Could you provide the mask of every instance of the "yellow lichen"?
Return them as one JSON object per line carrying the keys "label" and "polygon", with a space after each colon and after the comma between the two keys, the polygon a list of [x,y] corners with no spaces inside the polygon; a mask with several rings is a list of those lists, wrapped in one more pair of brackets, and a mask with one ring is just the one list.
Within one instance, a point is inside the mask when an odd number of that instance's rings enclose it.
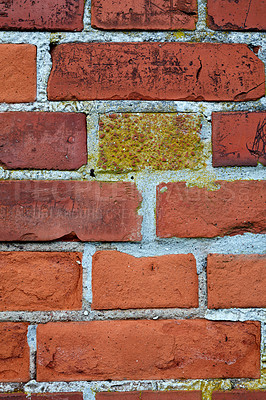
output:
{"label": "yellow lichen", "polygon": [[201,121],[199,116],[184,113],[180,114],[174,113],[132,113],[130,114],[123,113],[119,114],[102,114],[99,121],[99,156],[97,167],[100,171],[125,172],[128,171],[138,171],[142,169],[162,170],[177,170],[186,168],[190,169],[201,168],[205,167],[205,158],[203,155],[203,144],[200,138]]}

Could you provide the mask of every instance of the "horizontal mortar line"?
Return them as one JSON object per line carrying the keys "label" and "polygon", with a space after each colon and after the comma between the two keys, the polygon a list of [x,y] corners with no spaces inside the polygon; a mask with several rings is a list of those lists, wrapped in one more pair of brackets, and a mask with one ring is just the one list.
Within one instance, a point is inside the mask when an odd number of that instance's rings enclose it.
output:
{"label": "horizontal mortar line", "polygon": [[[60,315],[60,311],[49,311],[45,312],[41,311],[35,311],[31,312],[27,311],[13,312],[0,312],[0,322],[27,322],[31,324],[44,324],[50,322],[81,322],[104,321],[139,320],[162,320],[177,319],[181,320],[206,319],[210,321],[223,321],[242,322],[251,320],[263,323],[266,321],[266,308],[254,309],[224,309],[212,311],[212,310],[204,308],[190,309],[142,309],[120,310],[102,311],[85,309],[88,315],[84,315],[84,311],[78,312],[62,312]],[[233,317],[234,312],[238,314]],[[241,315],[241,320],[239,320],[239,315]]]}
{"label": "horizontal mortar line", "polygon": [[[28,251],[29,248],[33,251],[56,251],[60,252],[77,251],[83,251],[85,245],[91,245],[95,246],[95,252],[98,250],[113,250],[124,251],[140,257],[147,256],[151,257],[157,255],[169,254],[171,251],[175,254],[183,254],[182,250],[185,252],[189,251],[196,254],[204,248],[206,255],[212,251],[220,253],[229,254],[234,251],[244,254],[256,253],[265,254],[266,250],[261,247],[265,238],[266,241],[266,234],[245,233],[244,235],[227,236],[210,238],[171,238],[151,240],[149,243],[138,242],[134,243],[128,242],[68,242],[64,241],[50,242],[0,242],[0,251]],[[246,245],[252,245],[251,249],[247,248]],[[155,249],[150,248],[154,245]],[[259,241],[257,244],[255,240]],[[226,246],[230,244],[230,247]]]}
{"label": "horizontal mortar line", "polygon": [[[187,182],[191,183],[191,173],[199,174],[203,172],[216,174],[216,177],[211,177],[203,187],[207,187],[209,182],[224,181],[222,180],[233,181],[237,181],[241,180],[250,181],[258,180],[263,181],[265,180],[265,169],[259,165],[256,167],[228,167],[210,170],[203,169],[199,170],[190,170],[186,169],[174,171],[173,170],[165,171],[151,170],[145,169],[138,171],[133,171],[122,174],[106,174],[95,170],[96,178],[92,178],[90,175],[90,170],[95,164],[88,165],[81,171],[45,170],[31,170],[23,169],[11,170],[0,168],[0,176],[3,181],[16,180],[24,181],[29,180],[39,181],[40,182],[50,180],[62,181],[64,180],[70,182],[76,181],[93,182],[112,182],[127,181],[133,183],[142,174],[141,178],[145,178],[145,174],[150,179],[154,178],[154,187],[163,182],[167,183],[172,182]],[[199,178],[198,186],[196,181],[193,186],[193,180],[189,187],[199,187],[201,182]],[[134,175],[134,181],[129,177]],[[244,172],[246,175],[242,176]]]}
{"label": "horizontal mortar line", "polygon": [[[249,100],[244,102],[224,101],[219,101],[215,102],[211,101],[196,101],[174,100],[133,100],[128,99],[114,100],[109,99],[103,100],[98,99],[92,100],[64,100],[56,102],[48,100],[42,101],[38,101],[31,103],[0,103],[0,111],[3,112],[15,111],[32,109],[37,112],[52,112],[54,107],[63,110],[59,112],[69,113],[67,112],[84,113],[88,115],[104,114],[109,112],[108,107],[112,110],[116,109],[117,113],[129,112],[142,106],[141,110],[146,110],[152,113],[154,108],[159,107],[161,113],[192,112],[197,112],[203,115],[207,110],[203,110],[203,107],[213,109],[213,112],[218,111],[228,112],[233,111],[238,112],[245,111],[249,112],[256,111],[265,111],[264,107],[266,102],[266,97],[255,100]],[[134,111],[139,113],[146,112],[144,111]],[[74,108],[69,111],[68,106]],[[98,109],[102,106],[102,110]]]}
{"label": "horizontal mortar line", "polygon": [[122,42],[134,42],[145,41],[154,42],[164,41],[165,43],[170,42],[187,42],[193,40],[205,39],[207,34],[209,42],[215,42],[232,43],[232,40],[238,42],[245,42],[252,43],[257,40],[265,38],[265,32],[251,31],[215,31],[201,26],[193,31],[189,30],[178,30],[174,31],[156,30],[145,30],[141,31],[127,30],[107,31],[97,30],[92,28],[84,30],[80,32],[74,32],[58,31],[54,32],[38,31],[2,31],[0,34],[0,39],[2,43],[7,43],[13,40],[13,41],[21,43],[26,40],[30,43],[38,42],[40,38],[48,40],[53,44],[65,43],[71,41],[80,43],[81,42],[111,42],[116,43],[118,40]]}
{"label": "horizontal mortar line", "polygon": [[[259,379],[245,378],[219,378],[201,379],[191,379],[183,380],[179,379],[159,380],[123,380],[119,381],[115,380],[109,381],[75,381],[67,382],[61,381],[43,382],[32,380],[23,384],[20,382],[0,383],[0,392],[4,393],[5,387],[12,387],[16,388],[18,385],[22,386],[27,393],[35,393],[36,389],[42,393],[48,392],[51,388],[54,392],[59,392],[64,388],[64,392],[71,391],[75,391],[78,387],[82,391],[89,387],[98,391],[105,387],[111,390],[122,391],[131,384],[134,388],[129,391],[136,391],[146,387],[144,386],[156,383],[161,386],[161,391],[165,386],[177,390],[178,388],[182,389],[188,388],[188,385],[195,385],[194,390],[200,390],[202,382],[209,384],[210,382],[221,383],[233,380],[237,384],[253,382],[259,384]],[[197,384],[200,386],[197,388]]]}

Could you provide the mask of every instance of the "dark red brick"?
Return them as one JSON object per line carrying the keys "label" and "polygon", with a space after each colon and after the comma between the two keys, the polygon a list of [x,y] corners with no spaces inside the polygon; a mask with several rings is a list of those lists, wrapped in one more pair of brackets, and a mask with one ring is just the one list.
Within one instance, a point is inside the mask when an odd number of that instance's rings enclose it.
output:
{"label": "dark red brick", "polygon": [[52,52],[53,66],[48,84],[48,99],[53,100],[85,100],[104,99],[115,100],[121,99],[148,100],[242,101],[260,98],[265,94],[264,64],[245,44],[180,43],[72,43],[58,45]]}
{"label": "dark red brick", "polygon": [[61,238],[74,232],[81,241],[141,241],[141,218],[137,211],[141,201],[141,196],[133,183],[117,182],[110,183],[106,182],[58,181],[1,181],[0,186],[0,241],[47,241]]}
{"label": "dark red brick", "polygon": [[26,382],[30,379],[29,368],[29,347],[27,341],[27,332],[28,324],[24,323],[2,322],[0,324],[0,382]]}
{"label": "dark red brick", "polygon": [[212,113],[212,136],[213,158],[213,166],[217,167],[222,166],[256,166],[258,162],[259,162],[266,166],[265,140],[262,138],[266,136],[266,112],[230,112],[226,113]]}
{"label": "dark red brick", "polygon": [[266,219],[264,203],[266,190],[266,181],[237,181],[231,182],[221,181],[216,183],[221,187],[217,190],[207,190],[206,188],[190,187],[186,187],[186,183],[182,182],[175,183],[161,184],[157,187],[157,235],[162,238],[173,237],[210,237],[241,234],[245,232],[260,233],[266,233]]}
{"label": "dark red brick", "polygon": [[249,30],[258,31],[266,29],[266,0],[243,0],[239,1],[223,0],[208,0],[208,26],[214,30],[238,30],[242,31]]}
{"label": "dark red brick", "polygon": [[0,102],[10,103],[29,102],[34,102],[36,98],[37,83],[36,58],[36,46],[25,44],[0,44]]}
{"label": "dark red brick", "polygon": [[31,394],[31,400],[83,400],[83,394],[79,392],[71,392],[69,393],[45,393]]}
{"label": "dark red brick", "polygon": [[237,390],[235,391],[215,392],[213,392],[212,396],[212,400],[265,400],[266,398],[266,391],[251,391]]}
{"label": "dark red brick", "polygon": [[154,257],[145,257],[137,258],[130,255],[116,251],[98,251],[93,255],[92,270],[92,285],[93,297],[92,308],[97,309],[113,309],[179,307],[189,308],[198,306],[198,280],[196,266],[196,260],[192,254],[173,254]]}
{"label": "dark red brick", "polygon": [[37,0],[33,1],[27,0],[8,0],[0,3],[2,3],[0,15],[0,30],[32,30],[55,31],[81,31],[83,28],[83,22],[84,0],[76,0],[72,1],[68,0]]}
{"label": "dark red brick", "polygon": [[72,381],[87,380],[170,379],[225,378],[239,378],[243,377],[256,378],[260,377],[260,322],[218,322],[197,319],[193,320],[136,320],[48,323],[37,327],[37,381]]}
{"label": "dark red brick", "polygon": [[6,113],[0,113],[0,165],[7,169],[49,169],[66,170],[77,169],[87,163],[87,147],[86,118],[85,114],[69,113],[58,113],[8,112]]}
{"label": "dark red brick", "polygon": [[0,393],[0,399],[3,400],[27,400],[27,397],[25,393]]}
{"label": "dark red brick", "polygon": [[67,310],[79,310],[82,306],[82,268],[81,263],[82,257],[82,253],[56,252],[17,252],[0,252],[0,280],[1,284],[0,311],[5,311],[26,310],[30,311]]}
{"label": "dark red brick", "polygon": [[197,19],[197,0],[177,0],[173,1],[167,0],[154,0],[148,3],[144,0],[138,0],[138,2],[131,0],[124,0],[122,3],[114,0],[92,0],[91,16],[92,26],[100,29],[125,30],[178,30],[183,29],[190,30],[194,30]]}
{"label": "dark red brick", "polygon": [[96,400],[201,400],[201,391],[168,391],[164,392],[156,391],[146,391],[138,392],[100,392],[96,394]]}

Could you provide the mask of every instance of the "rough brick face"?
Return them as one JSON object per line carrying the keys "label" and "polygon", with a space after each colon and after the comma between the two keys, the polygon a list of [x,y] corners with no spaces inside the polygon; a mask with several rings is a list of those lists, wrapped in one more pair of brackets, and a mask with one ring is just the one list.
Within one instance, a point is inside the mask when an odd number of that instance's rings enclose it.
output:
{"label": "rough brick face", "polygon": [[266,294],[265,290],[266,284],[266,255],[231,255],[213,254],[208,256],[207,269],[208,291],[208,307],[211,308],[261,307],[266,307]]}
{"label": "rough brick face", "polygon": [[211,191],[205,188],[191,187],[186,187],[186,183],[162,183],[157,188],[157,235],[162,238],[171,237],[210,237],[241,234],[245,232],[262,233],[266,233],[266,218],[264,210],[264,202],[266,189],[266,185],[264,181],[238,181],[230,182],[222,181],[216,183],[220,185],[220,189]]}
{"label": "rough brick face", "polygon": [[27,342],[27,330],[28,324],[24,323],[2,322],[0,324],[0,381],[5,382],[25,382],[29,380],[29,348]]}
{"label": "rough brick face", "polygon": [[213,392],[212,396],[212,400],[265,400],[266,396],[266,391],[247,391],[241,390],[237,391],[238,390],[230,392],[229,391],[223,392]]}
{"label": "rough brick face", "polygon": [[212,136],[213,158],[213,166],[217,167],[222,166],[256,166],[258,162],[259,162],[266,166],[265,139],[262,139],[266,133],[266,112],[231,112],[226,113],[212,113]]}
{"label": "rough brick face", "polygon": [[52,52],[53,66],[48,84],[48,99],[53,100],[92,100],[96,99],[105,100],[131,99],[138,100],[169,100],[222,101],[243,101],[262,97],[265,93],[264,65],[246,45],[239,44],[181,43],[72,43],[58,45]]}
{"label": "rough brick face", "polygon": [[38,310],[54,310],[81,309],[82,303],[82,269],[81,264],[82,256],[80,253],[44,252],[2,252],[0,255],[0,283],[1,290],[0,307],[0,311],[25,310],[31,311]]}
{"label": "rough brick face", "polygon": [[191,254],[185,255],[168,255],[157,257],[148,257],[136,258],[127,254],[114,251],[100,251],[95,253],[93,257],[92,274],[92,282],[93,298],[92,307],[95,309],[119,309],[138,308],[185,307],[189,308],[198,306],[198,282],[195,257]]}
{"label": "rough brick face", "polygon": [[31,394],[31,400],[83,400],[83,395],[82,393],[74,392],[72,393],[45,393]]}
{"label": "rough brick face", "polygon": [[33,102],[36,97],[36,79],[37,75],[36,70],[36,46],[25,44],[0,44],[0,102],[12,103],[21,102]]}
{"label": "rough brick face", "polygon": [[143,391],[141,392],[101,392],[96,394],[96,400],[155,400],[201,400],[201,391],[168,391],[164,392],[154,391]]}
{"label": "rough brick face", "polygon": [[133,183],[116,182],[112,183],[102,182],[56,181],[9,181],[0,183],[0,241],[47,241],[57,239],[73,233],[82,241],[126,241],[130,240],[137,241],[141,239],[141,218],[138,214],[137,210],[141,202],[141,196]]}
{"label": "rough brick face", "polygon": [[1,7],[0,20],[0,30],[33,30],[56,31],[81,31],[83,28],[83,18],[84,0],[76,0],[72,1],[68,0],[37,0],[33,1],[29,0],[9,0],[4,2]]}
{"label": "rough brick face", "polygon": [[1,148],[0,157],[0,165],[7,169],[51,169],[66,170],[77,169],[87,163],[87,144],[86,119],[85,114],[59,113],[7,112],[9,113],[0,113],[0,144]]}
{"label": "rough brick face", "polygon": [[266,30],[266,4],[265,0],[244,0],[238,1],[222,0],[208,0],[208,24],[211,29],[218,30],[257,30]]}
{"label": "rough brick face", "polygon": [[198,115],[190,113],[124,113],[114,114],[102,114],[99,119],[99,145],[100,149],[98,162],[97,166],[100,171],[112,171],[119,172],[140,170],[146,168],[154,170],[175,170],[184,168],[188,168],[192,169],[200,165],[204,164],[203,157],[203,145],[200,137],[201,119]]}
{"label": "rough brick face", "polygon": [[113,379],[117,380],[130,379],[149,379],[210,378],[241,377],[258,378],[260,374],[260,324],[256,322],[214,322],[203,320],[169,320],[155,321],[136,320],[132,321],[106,321],[51,323],[37,326],[37,381],[53,381],[98,380]]}
{"label": "rough brick face", "polygon": [[197,0],[192,0],[187,1],[181,0],[176,0],[173,2],[169,0],[156,0],[148,3],[143,0],[136,2],[133,0],[119,1],[121,0],[92,0],[92,26],[101,29],[111,29],[132,30],[136,29],[147,30],[177,30],[182,29],[191,30],[195,29],[195,24],[197,20]]}
{"label": "rough brick face", "polygon": [[26,400],[27,398],[26,394],[22,393],[0,393],[0,399],[3,400]]}

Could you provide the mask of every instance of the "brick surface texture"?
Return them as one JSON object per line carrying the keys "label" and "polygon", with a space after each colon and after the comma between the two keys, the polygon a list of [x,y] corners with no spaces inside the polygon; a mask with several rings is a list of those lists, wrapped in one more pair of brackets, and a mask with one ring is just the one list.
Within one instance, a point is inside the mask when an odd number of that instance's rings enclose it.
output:
{"label": "brick surface texture", "polygon": [[0,30],[24,30],[59,31],[81,31],[83,27],[83,18],[84,0],[79,0],[72,1],[66,0],[36,0],[32,1],[26,0],[8,0],[1,2],[0,25]]}
{"label": "brick surface texture", "polygon": [[[263,64],[246,45],[224,44],[225,45],[209,44],[166,43],[162,44],[152,43],[129,43],[83,44],[63,44],[56,47],[52,52],[53,66],[48,85],[48,99],[53,100],[91,100],[95,99],[104,100],[130,99],[135,100],[169,100],[222,101],[243,101],[261,98],[265,93],[265,81]],[[219,73],[219,80],[215,77]]]}
{"label": "brick surface texture", "polygon": [[44,252],[2,252],[0,255],[0,278],[2,291],[0,301],[0,311],[25,310],[42,310],[81,309],[82,303],[82,269],[81,265],[82,255],[78,253],[66,253],[56,252],[52,253]]}
{"label": "brick surface texture", "polygon": [[141,239],[141,217],[136,213],[141,201],[141,196],[133,183],[107,183],[67,181],[62,182],[52,181],[43,182],[39,181],[11,181],[0,183],[1,188],[0,219],[0,240],[7,241],[47,241],[61,238],[73,233],[82,241],[91,241],[96,240],[109,241],[113,240],[122,241],[132,240],[137,241]]}
{"label": "brick surface texture", "polygon": [[213,157],[213,166],[217,167],[224,166],[256,166],[258,162],[266,166],[265,143],[263,140],[266,130],[266,112],[255,112],[251,113],[247,112],[233,112],[229,113],[212,113],[212,135]]}
{"label": "brick surface texture", "polygon": [[266,47],[266,0],[0,0],[0,400],[165,400],[266,400],[266,265],[265,248],[266,224],[265,199],[266,134],[265,81]]}
{"label": "brick surface texture", "polygon": [[173,2],[169,0],[156,0],[148,3],[144,0],[137,1],[131,0],[122,1],[116,0],[94,0],[92,3],[92,26],[98,28],[107,30],[111,29],[130,30],[177,30],[182,29],[191,30],[195,29],[195,24],[197,21],[197,0],[192,0],[187,1],[181,0]]}
{"label": "brick surface texture", "polygon": [[208,0],[208,24],[211,29],[218,30],[242,30],[265,31],[266,27],[266,4],[265,0],[243,0],[240,2],[225,0],[221,1],[217,0]]}
{"label": "brick surface texture", "polygon": [[221,187],[217,190],[209,191],[204,188],[191,187],[187,187],[185,183],[176,183],[160,184],[157,188],[157,235],[164,238],[171,237],[211,237],[228,235],[243,234],[244,232],[265,233],[266,229],[266,217],[261,205],[265,198],[266,190],[265,182],[257,181],[246,181],[224,182],[216,182]]}
{"label": "brick surface texture", "polygon": [[195,257],[191,254],[185,255],[169,255],[157,257],[150,257],[136,258],[127,254],[114,251],[101,251],[94,254],[92,268],[92,284],[93,298],[92,307],[95,309],[118,309],[141,308],[180,307],[189,308],[198,306],[198,282]]}
{"label": "brick surface texture", "polygon": [[213,254],[208,256],[207,266],[208,282],[208,308],[256,307],[266,307],[266,295],[265,291],[266,281],[266,255],[225,255]]}
{"label": "brick surface texture", "polygon": [[0,322],[0,374],[2,382],[26,382],[30,379],[29,370],[29,347],[27,341],[27,328],[28,324],[24,323],[4,322]]}
{"label": "brick surface texture", "polygon": [[15,112],[11,113],[0,113],[0,144],[1,148],[0,159],[0,165],[7,169],[50,169],[65,170],[78,169],[87,162],[87,150],[86,119],[85,114],[59,113],[36,113]]}
{"label": "brick surface texture", "polygon": [[24,102],[33,102],[36,98],[36,86],[37,82],[36,61],[36,46],[25,44],[0,44],[0,102],[11,103]]}
{"label": "brick surface texture", "polygon": [[[63,379],[67,381],[111,379],[174,379],[186,378],[247,377],[259,378],[260,372],[259,357],[260,324],[255,322],[214,322],[203,320],[166,320],[164,321],[107,321],[52,323],[38,326],[37,337],[37,379],[41,381],[59,381]],[[74,353],[78,347],[79,355]]]}

